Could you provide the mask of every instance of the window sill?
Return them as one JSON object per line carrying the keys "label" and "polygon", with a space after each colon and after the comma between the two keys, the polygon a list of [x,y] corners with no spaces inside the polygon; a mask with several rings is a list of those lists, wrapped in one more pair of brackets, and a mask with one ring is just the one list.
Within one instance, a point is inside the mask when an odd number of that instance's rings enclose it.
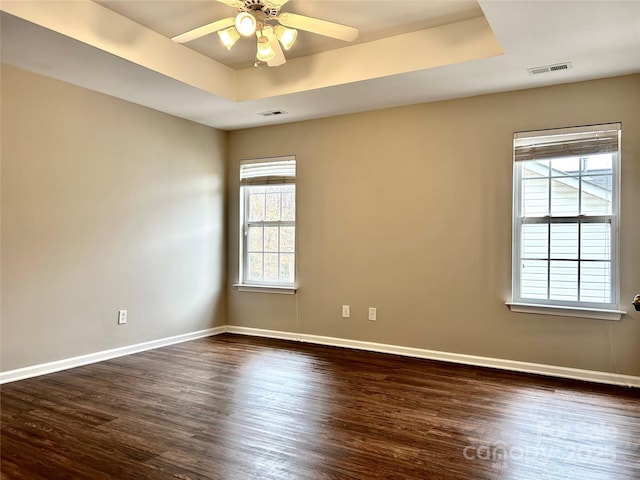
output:
{"label": "window sill", "polygon": [[281,286],[259,285],[237,284],[232,285],[239,291],[245,292],[264,293],[268,293],[283,294],[292,295],[296,293],[297,289],[296,287]]}
{"label": "window sill", "polygon": [[550,305],[530,304],[522,303],[506,302],[512,312],[527,313],[561,316],[576,317],[581,318],[607,320],[620,320],[622,315],[628,312],[617,310],[593,309],[588,308],[570,307]]}

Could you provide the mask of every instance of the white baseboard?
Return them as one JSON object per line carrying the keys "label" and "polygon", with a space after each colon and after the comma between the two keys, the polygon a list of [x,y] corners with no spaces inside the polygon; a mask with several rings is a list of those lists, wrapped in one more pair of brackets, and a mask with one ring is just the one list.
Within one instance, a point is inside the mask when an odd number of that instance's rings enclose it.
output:
{"label": "white baseboard", "polygon": [[227,326],[227,333],[238,334],[289,340],[293,340],[316,344],[349,348],[384,353],[449,362],[467,365],[486,367],[511,371],[536,374],[578,380],[640,388],[640,377],[606,372],[577,369],[565,367],[470,355],[430,350],[408,347],[322,336],[311,335],[234,326]]}
{"label": "white baseboard", "polygon": [[[301,334],[289,332],[254,328],[229,325],[226,326],[226,333],[228,333],[260,337],[285,340],[302,341]],[[309,342],[310,343],[318,343],[316,342]]]}
{"label": "white baseboard", "polygon": [[137,344],[13,370],[0,373],[0,384],[6,383],[55,372],[131,354],[210,336],[227,333],[303,342],[315,344],[348,348],[420,358],[527,373],[594,382],[640,388],[640,377],[604,372],[494,358],[438,351],[409,347],[314,335],[227,325]]}
{"label": "white baseboard", "polygon": [[222,326],[160,339],[79,356],[32,366],[1,372],[0,373],[0,384],[11,382],[37,376],[77,367],[110,359],[141,352],[148,350],[223,333],[226,331],[226,326]]}

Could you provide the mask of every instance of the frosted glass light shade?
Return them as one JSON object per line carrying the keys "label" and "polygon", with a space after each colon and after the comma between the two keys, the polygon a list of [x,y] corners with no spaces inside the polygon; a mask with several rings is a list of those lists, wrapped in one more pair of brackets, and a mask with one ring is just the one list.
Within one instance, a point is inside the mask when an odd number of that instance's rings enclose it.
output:
{"label": "frosted glass light shade", "polygon": [[230,50],[240,37],[240,35],[236,28],[232,26],[224,30],[217,32],[222,42],[227,49]]}
{"label": "frosted glass light shade", "polygon": [[274,29],[274,33],[276,37],[280,42],[285,50],[289,50],[295,42],[297,37],[297,30],[287,28],[281,25],[276,25]]}
{"label": "frosted glass light shade", "polygon": [[241,12],[236,16],[235,23],[235,27],[240,34],[244,36],[251,36],[255,32],[256,26],[256,20],[254,16],[247,12]]}
{"label": "frosted glass light shade", "polygon": [[257,56],[256,54],[257,59],[261,61],[266,62],[270,60],[275,56],[275,52],[272,47],[269,40],[266,36],[259,36],[257,43]]}

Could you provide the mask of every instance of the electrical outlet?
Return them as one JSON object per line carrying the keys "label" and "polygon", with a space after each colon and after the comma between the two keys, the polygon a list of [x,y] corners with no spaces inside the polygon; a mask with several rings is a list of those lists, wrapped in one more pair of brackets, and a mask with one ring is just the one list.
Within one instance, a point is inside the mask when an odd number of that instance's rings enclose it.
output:
{"label": "electrical outlet", "polygon": [[118,323],[119,325],[126,324],[127,322],[127,310],[119,310],[118,313]]}
{"label": "electrical outlet", "polygon": [[369,307],[368,312],[368,320],[372,321],[376,321],[377,319],[377,309],[373,307]]}
{"label": "electrical outlet", "polygon": [[342,317],[345,318],[350,318],[350,306],[348,305],[343,305],[342,308]]}

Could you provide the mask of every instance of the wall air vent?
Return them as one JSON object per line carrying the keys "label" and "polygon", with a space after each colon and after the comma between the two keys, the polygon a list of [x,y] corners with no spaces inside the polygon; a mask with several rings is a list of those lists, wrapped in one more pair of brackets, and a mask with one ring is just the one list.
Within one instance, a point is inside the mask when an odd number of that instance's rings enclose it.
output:
{"label": "wall air vent", "polygon": [[545,73],[549,73],[557,71],[567,70],[572,68],[571,62],[566,62],[564,63],[557,64],[535,67],[529,68],[527,69],[530,75],[536,75]]}
{"label": "wall air vent", "polygon": [[273,111],[260,112],[259,115],[265,116],[265,117],[281,115],[287,114],[287,112],[282,110],[271,110]]}

